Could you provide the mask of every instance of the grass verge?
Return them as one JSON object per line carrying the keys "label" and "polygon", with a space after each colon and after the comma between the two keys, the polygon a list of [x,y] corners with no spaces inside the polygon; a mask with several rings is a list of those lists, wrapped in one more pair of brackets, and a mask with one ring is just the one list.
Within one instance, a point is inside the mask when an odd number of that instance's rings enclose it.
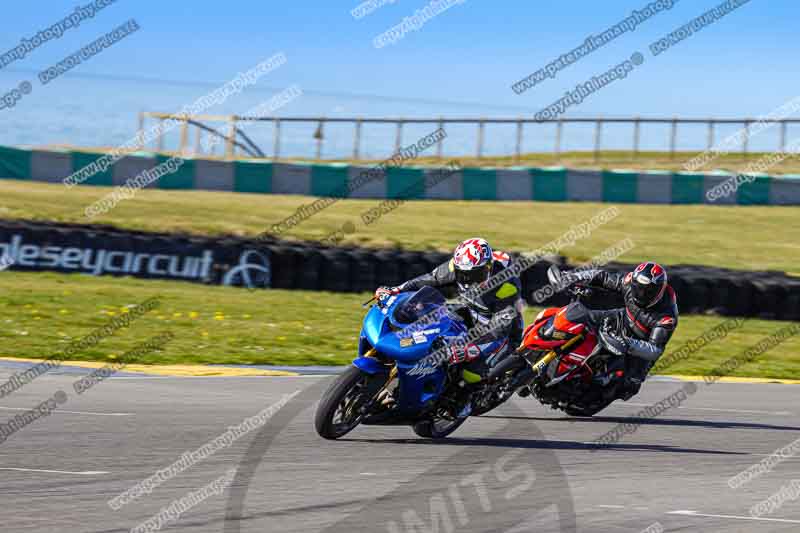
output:
{"label": "grass verge", "polygon": [[[696,264],[753,270],[777,270],[796,272],[800,261],[800,207],[783,207],[619,204],[620,216],[597,229],[588,237],[560,251],[574,261],[585,261],[625,238],[631,238],[636,246],[618,260],[625,262],[656,260],[666,265]],[[451,251],[456,243],[471,236],[485,237],[498,249],[521,251],[534,250],[565,233],[571,226],[588,219],[610,205],[595,203],[574,203],[462,201],[409,201],[370,225],[363,224],[361,214],[378,205],[380,200],[340,200],[301,223],[284,236],[291,239],[321,240],[351,222],[355,231],[344,235],[343,244]],[[206,235],[229,234],[254,237],[294,213],[298,207],[313,202],[313,197],[192,191],[144,190],[93,222],[125,228],[153,231],[175,231]],[[67,189],[62,185],[0,179],[0,218],[87,223],[83,209],[109,192],[111,188],[83,186]]]}
{"label": "grass verge", "polygon": [[[342,294],[296,291],[256,291],[194,284],[78,275],[3,273],[0,281],[0,357],[43,358],[56,354],[71,342],[106,324],[130,306],[155,296],[161,299],[161,306],[93,347],[70,358],[77,360],[111,361],[134,346],[163,332],[170,331],[176,336],[163,350],[145,355],[137,362],[147,364],[177,364],[196,363],[322,365],[347,364],[355,354],[359,330],[365,310],[359,305],[368,298],[363,294]],[[786,325],[778,321],[747,320],[742,327],[669,368],[665,373],[701,375]],[[793,338],[736,370],[734,376],[797,379],[800,375],[800,339]],[[717,316],[685,316],[682,320],[665,357],[686,342],[723,321]],[[531,321],[537,310],[532,308],[526,312],[526,323]]]}

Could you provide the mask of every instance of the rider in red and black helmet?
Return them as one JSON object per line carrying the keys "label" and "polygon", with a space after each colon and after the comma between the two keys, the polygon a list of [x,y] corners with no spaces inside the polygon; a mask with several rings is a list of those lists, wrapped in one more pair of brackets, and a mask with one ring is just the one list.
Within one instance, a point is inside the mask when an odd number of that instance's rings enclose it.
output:
{"label": "rider in red and black helmet", "polygon": [[566,273],[572,283],[614,291],[622,295],[626,308],[603,311],[592,310],[589,315],[596,324],[616,324],[614,330],[601,329],[600,334],[604,341],[626,355],[627,368],[626,379],[631,395],[635,394],[651,368],[662,354],[677,326],[678,318],[677,296],[669,284],[666,270],[655,262],[640,263],[633,271],[624,274],[614,273],[598,270]]}
{"label": "rider in red and black helmet", "polygon": [[659,303],[664,295],[668,287],[666,271],[658,263],[648,262],[638,265],[634,271],[629,274],[630,278],[631,295],[636,304],[642,308],[648,309]]}

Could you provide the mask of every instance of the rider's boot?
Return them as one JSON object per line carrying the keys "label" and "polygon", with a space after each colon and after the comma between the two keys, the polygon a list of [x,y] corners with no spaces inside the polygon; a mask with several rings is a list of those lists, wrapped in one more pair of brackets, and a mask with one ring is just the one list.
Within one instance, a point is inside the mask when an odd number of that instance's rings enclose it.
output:
{"label": "rider's boot", "polygon": [[651,365],[647,360],[637,357],[628,355],[626,358],[625,381],[623,385],[623,389],[621,394],[621,398],[626,401],[638,393],[642,384],[646,378]]}

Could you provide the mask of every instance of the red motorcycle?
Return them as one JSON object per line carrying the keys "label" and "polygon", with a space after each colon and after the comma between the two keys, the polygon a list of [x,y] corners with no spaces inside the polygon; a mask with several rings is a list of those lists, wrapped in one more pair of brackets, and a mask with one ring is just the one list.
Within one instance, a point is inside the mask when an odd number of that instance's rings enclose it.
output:
{"label": "red motorcycle", "polygon": [[[602,341],[589,317],[590,310],[581,301],[592,293],[590,289],[577,285],[568,289],[573,296],[572,302],[565,306],[544,309],[525,330],[522,343],[514,355],[503,360],[492,369],[487,380],[487,395],[492,396],[495,407],[517,392],[523,397],[532,395],[544,404],[563,411],[572,416],[591,416],[599,412],[625,393],[624,384],[625,363],[623,354],[614,352],[614,348]],[[561,273],[554,265],[547,273],[552,285],[560,286],[562,282]],[[600,328],[615,332],[616,326],[608,321]]]}

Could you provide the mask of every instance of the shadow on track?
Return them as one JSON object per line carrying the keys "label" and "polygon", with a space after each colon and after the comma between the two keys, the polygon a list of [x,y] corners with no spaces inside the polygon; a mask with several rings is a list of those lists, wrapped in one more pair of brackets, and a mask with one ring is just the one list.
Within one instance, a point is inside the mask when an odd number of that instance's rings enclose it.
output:
{"label": "shadow on track", "polygon": [[716,455],[749,455],[748,453],[717,450],[706,450],[659,445],[641,444],[605,444],[601,446],[589,443],[573,441],[529,440],[506,438],[467,438],[449,437],[442,440],[414,439],[369,439],[359,438],[339,439],[343,442],[355,442],[377,444],[401,444],[424,445],[462,446],[478,447],[482,446],[524,449],[555,450],[585,450],[590,451],[607,450],[676,453],[682,453]]}
{"label": "shadow on track", "polygon": [[800,427],[755,423],[697,420],[654,418],[620,417],[596,416],[590,418],[568,417],[549,418],[545,417],[527,417],[492,415],[485,415],[479,418],[510,420],[547,421],[561,421],[581,423],[623,423],[641,425],[696,427],[719,429],[752,429],[786,431],[800,431]]}

